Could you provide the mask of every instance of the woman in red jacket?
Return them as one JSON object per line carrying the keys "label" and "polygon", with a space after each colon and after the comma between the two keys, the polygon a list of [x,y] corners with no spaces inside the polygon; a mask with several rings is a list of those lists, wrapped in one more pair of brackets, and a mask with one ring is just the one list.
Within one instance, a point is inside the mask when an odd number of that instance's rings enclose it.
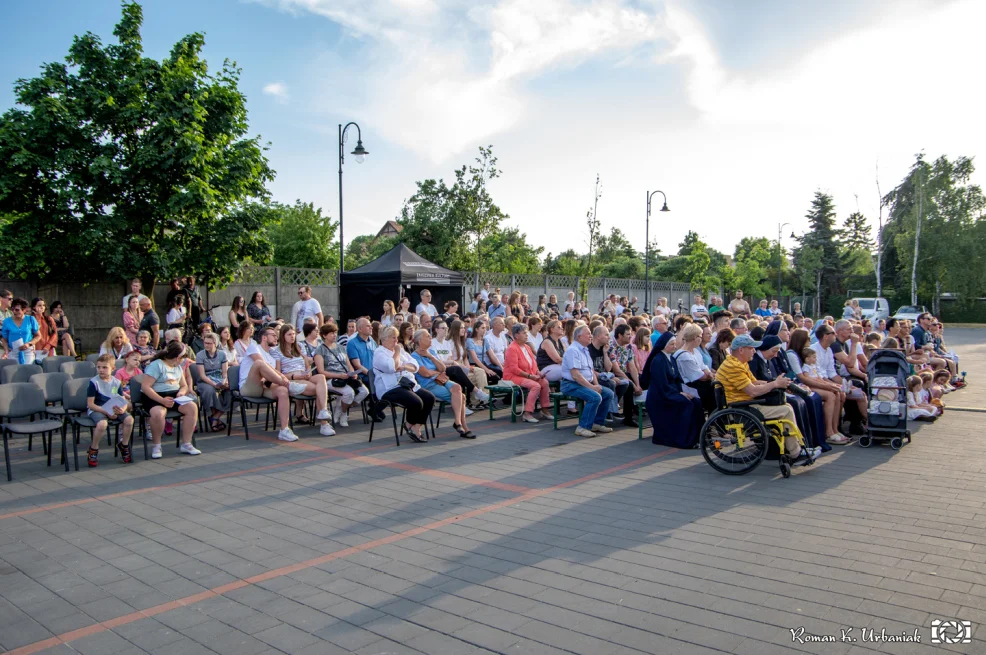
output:
{"label": "woman in red jacket", "polygon": [[525,324],[518,322],[511,327],[513,341],[505,352],[503,367],[503,378],[523,387],[528,391],[523,419],[527,423],[539,423],[538,419],[534,417],[533,412],[536,401],[540,398],[541,406],[541,417],[547,420],[553,420],[552,416],[547,410],[549,403],[549,385],[543,373],[539,371],[536,362],[536,356],[528,344],[529,332]]}

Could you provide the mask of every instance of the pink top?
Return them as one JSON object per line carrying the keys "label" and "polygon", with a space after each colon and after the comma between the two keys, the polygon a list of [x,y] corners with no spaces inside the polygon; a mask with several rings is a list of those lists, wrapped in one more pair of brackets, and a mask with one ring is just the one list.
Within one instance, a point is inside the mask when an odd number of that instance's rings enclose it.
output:
{"label": "pink top", "polygon": [[641,350],[634,344],[631,345],[638,374],[643,370],[650,351],[648,350]]}
{"label": "pink top", "polygon": [[114,377],[120,380],[126,388],[131,378],[137,375],[142,375],[143,373],[141,369],[139,368],[136,369],[133,374],[128,374],[126,366],[124,366],[114,372]]}

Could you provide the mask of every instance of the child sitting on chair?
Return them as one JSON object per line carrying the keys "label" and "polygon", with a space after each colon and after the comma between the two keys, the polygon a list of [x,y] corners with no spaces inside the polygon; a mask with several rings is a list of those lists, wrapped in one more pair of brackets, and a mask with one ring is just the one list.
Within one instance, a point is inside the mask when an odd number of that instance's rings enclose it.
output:
{"label": "child sitting on chair", "polygon": [[97,358],[96,367],[98,375],[90,380],[87,393],[88,416],[95,424],[92,441],[88,450],[88,467],[98,467],[98,448],[103,436],[106,432],[111,419],[120,421],[122,426],[119,448],[122,462],[131,463],[130,437],[133,426],[133,417],[126,411],[130,403],[115,404],[109,410],[103,406],[115,399],[121,399],[123,395],[122,381],[112,376],[116,358],[109,352]]}
{"label": "child sitting on chair", "polygon": [[141,354],[138,351],[134,350],[129,352],[125,355],[125,365],[116,370],[113,377],[119,380],[123,386],[123,395],[129,399],[129,382],[132,377],[143,374],[141,368],[139,367]]}
{"label": "child sitting on chair", "polygon": [[920,376],[914,375],[907,378],[906,382],[907,392],[907,416],[908,420],[919,420],[934,421],[940,411],[934,406],[929,403],[923,402],[923,382]]}

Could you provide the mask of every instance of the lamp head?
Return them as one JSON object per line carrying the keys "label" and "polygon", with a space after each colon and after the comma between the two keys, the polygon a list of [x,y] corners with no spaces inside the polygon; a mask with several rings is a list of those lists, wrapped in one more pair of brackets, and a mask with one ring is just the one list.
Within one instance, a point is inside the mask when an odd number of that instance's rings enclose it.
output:
{"label": "lamp head", "polygon": [[666,202],[667,201],[665,201],[660,211],[663,212],[668,212],[670,211]]}
{"label": "lamp head", "polygon": [[361,140],[359,140],[356,147],[352,153],[357,163],[361,163],[365,160],[369,153],[364,147]]}

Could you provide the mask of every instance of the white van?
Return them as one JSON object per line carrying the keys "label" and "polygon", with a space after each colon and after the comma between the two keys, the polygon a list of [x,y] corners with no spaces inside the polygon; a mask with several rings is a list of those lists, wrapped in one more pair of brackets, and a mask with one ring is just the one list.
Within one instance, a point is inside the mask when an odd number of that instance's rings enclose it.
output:
{"label": "white van", "polygon": [[861,298],[854,298],[859,304],[863,317],[875,323],[878,319],[886,319],[890,317],[889,306],[887,299],[881,297],[877,298]]}

